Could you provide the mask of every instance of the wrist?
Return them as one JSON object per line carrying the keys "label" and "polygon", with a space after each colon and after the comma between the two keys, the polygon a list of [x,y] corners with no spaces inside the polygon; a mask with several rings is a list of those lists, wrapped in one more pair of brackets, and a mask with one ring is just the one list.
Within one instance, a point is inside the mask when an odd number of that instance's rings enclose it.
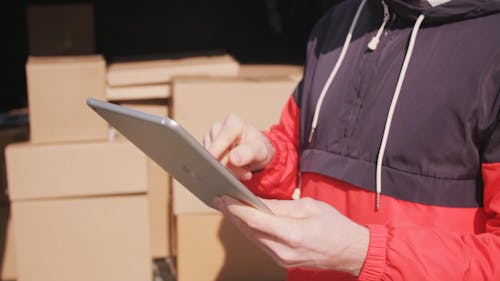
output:
{"label": "wrist", "polygon": [[369,246],[370,236],[370,232],[368,228],[364,226],[356,224],[356,230],[352,233],[349,246],[348,251],[346,251],[346,261],[344,271],[345,271],[357,277],[361,272],[367,256]]}

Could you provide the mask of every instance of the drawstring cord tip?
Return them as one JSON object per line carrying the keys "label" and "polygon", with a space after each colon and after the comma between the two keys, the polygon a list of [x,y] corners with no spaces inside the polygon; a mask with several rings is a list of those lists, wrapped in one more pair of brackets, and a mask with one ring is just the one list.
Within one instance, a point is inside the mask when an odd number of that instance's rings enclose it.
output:
{"label": "drawstring cord tip", "polygon": [[380,193],[377,193],[376,196],[376,211],[379,211],[380,209]]}
{"label": "drawstring cord tip", "polygon": [[308,140],[308,143],[311,143],[313,138],[314,132],[315,134],[316,129],[317,128],[313,127],[310,132]]}
{"label": "drawstring cord tip", "polygon": [[375,37],[373,37],[370,41],[368,45],[368,49],[372,51],[375,51],[377,48],[379,42],[380,42],[379,38]]}
{"label": "drawstring cord tip", "polygon": [[381,1],[384,11],[384,16],[383,21],[376,34],[370,41],[367,47],[368,47],[369,50],[374,51],[376,50],[385,27],[388,22],[390,18],[389,8],[388,8],[387,4],[383,1]]}

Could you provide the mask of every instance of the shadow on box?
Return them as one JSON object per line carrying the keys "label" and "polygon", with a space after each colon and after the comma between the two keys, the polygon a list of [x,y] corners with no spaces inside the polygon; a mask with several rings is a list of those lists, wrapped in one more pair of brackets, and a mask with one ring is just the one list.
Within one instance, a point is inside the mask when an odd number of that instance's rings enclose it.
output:
{"label": "shadow on box", "polygon": [[[0,274],[4,272],[4,264],[7,257],[6,256],[7,231],[10,218],[10,208],[8,207],[8,203],[2,203],[0,207],[0,255]],[[4,281],[3,276],[0,276],[0,279]]]}
{"label": "shadow on box", "polygon": [[[29,140],[29,125],[27,109],[22,109],[12,110],[6,113],[0,113],[0,280],[12,280],[15,276],[15,257],[13,251],[12,235],[9,231],[10,217],[11,219],[10,200],[8,195],[5,157],[5,149],[8,144],[18,142],[23,142]],[[11,244],[8,247],[7,243]]]}
{"label": "shadow on box", "polygon": [[[278,266],[273,259],[260,249],[255,243],[251,241],[226,218],[223,218],[219,228],[218,237],[225,250],[225,260],[224,265],[219,272],[216,280],[220,281],[237,280],[241,281],[248,280],[256,280],[257,278],[262,281],[280,281],[285,279],[286,275],[286,270]],[[258,264],[259,268],[253,267],[253,269],[262,272],[272,272],[268,277],[272,279],[260,279],[263,274],[253,274],[242,279],[241,272],[249,272],[248,265],[254,265]]]}

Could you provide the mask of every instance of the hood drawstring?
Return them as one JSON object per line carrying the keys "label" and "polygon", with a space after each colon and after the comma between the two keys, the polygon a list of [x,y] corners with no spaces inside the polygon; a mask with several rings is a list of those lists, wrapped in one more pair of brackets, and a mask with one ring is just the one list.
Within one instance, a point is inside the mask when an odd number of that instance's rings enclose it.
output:
{"label": "hood drawstring", "polygon": [[383,1],[381,1],[383,6],[384,12],[384,14],[383,21],[376,34],[370,41],[368,45],[368,47],[371,51],[375,51],[377,47],[386,24],[387,24],[390,18],[389,8],[388,8],[387,4]]}
{"label": "hood drawstring", "polygon": [[[405,76],[414,47],[418,31],[425,16],[421,14],[417,19],[412,30],[409,43],[397,83],[386,119],[382,138],[377,157],[376,166],[376,210],[380,210],[380,197],[382,189],[382,185],[381,181],[382,175],[382,162],[393,117],[394,112],[400,93]],[[352,38],[352,34],[366,1],[367,0],[363,0],[359,6],[350,27],[338,59],[327,80],[321,91],[320,96],[316,104],[309,136],[308,142],[311,143],[318,124],[318,120],[322,104],[327,91],[336,75],[339,68],[343,61]],[[384,18],[382,23],[376,34],[371,40],[368,45],[368,48],[373,51],[376,50],[379,41],[385,27],[390,18],[389,8],[388,7],[383,0],[382,2],[384,9]]]}
{"label": "hood drawstring", "polygon": [[308,142],[311,143],[312,139],[317,127],[319,115],[323,101],[327,91],[331,84],[344,58],[351,40],[353,31],[356,25],[362,10],[367,0],[363,0],[360,4],[355,15],[350,27],[338,59],[325,84],[322,89],[320,96],[316,104],[315,110],[313,118],[310,132]]}
{"label": "hood drawstring", "polygon": [[378,211],[380,208],[380,195],[382,190],[381,177],[382,162],[384,155],[388,137],[389,132],[391,125],[396,104],[398,100],[407,69],[414,47],[416,39],[417,34],[421,24],[424,18],[424,15],[420,15],[417,19],[414,25],[413,29],[411,33],[409,44],[400,73],[395,90],[394,92],[385,124],[384,129],[383,135],[378,153],[376,165],[376,210]]}

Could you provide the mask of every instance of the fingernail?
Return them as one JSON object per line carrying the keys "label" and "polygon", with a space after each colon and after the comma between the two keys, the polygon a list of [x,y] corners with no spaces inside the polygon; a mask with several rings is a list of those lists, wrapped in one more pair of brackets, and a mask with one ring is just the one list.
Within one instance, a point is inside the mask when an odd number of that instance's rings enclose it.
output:
{"label": "fingernail", "polygon": [[244,173],[241,179],[241,180],[246,181],[251,180],[253,175],[252,174],[251,172],[247,172],[245,173]]}

